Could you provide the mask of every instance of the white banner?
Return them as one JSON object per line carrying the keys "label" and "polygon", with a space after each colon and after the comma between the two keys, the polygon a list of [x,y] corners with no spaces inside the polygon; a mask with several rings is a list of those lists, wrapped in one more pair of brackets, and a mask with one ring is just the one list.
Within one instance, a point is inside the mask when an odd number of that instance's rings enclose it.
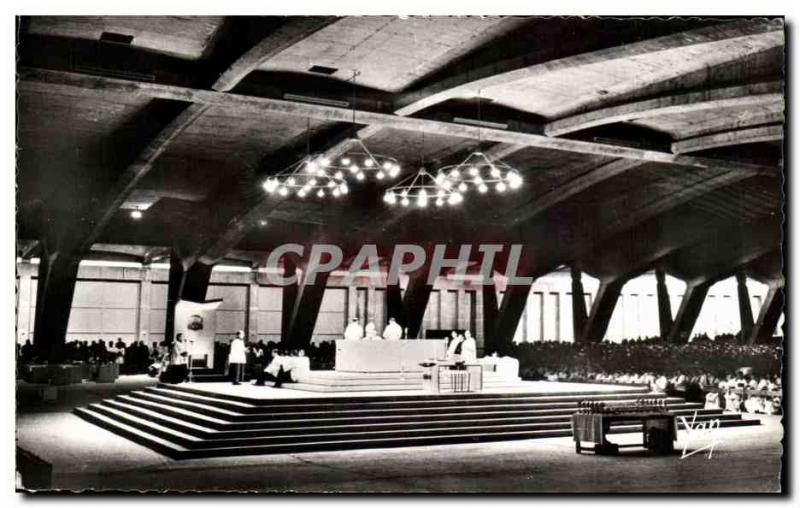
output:
{"label": "white banner", "polygon": [[216,328],[216,311],[223,300],[215,300],[202,303],[180,300],[177,304],[175,310],[175,335],[181,332],[187,353],[196,361],[206,358],[206,367],[211,368],[214,363],[214,343]]}

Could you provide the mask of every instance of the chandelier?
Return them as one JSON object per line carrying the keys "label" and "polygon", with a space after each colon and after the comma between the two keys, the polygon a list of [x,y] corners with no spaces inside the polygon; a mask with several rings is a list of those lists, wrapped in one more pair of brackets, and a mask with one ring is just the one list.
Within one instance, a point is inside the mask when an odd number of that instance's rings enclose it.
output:
{"label": "chandelier", "polygon": [[384,195],[384,201],[391,206],[398,204],[404,207],[410,206],[413,201],[418,208],[426,208],[432,199],[436,207],[441,207],[447,204],[452,206],[463,202],[463,195],[457,190],[440,185],[432,175],[423,167],[417,173],[406,178],[388,189]]}
{"label": "chandelier", "polygon": [[486,193],[492,188],[499,193],[503,193],[509,190],[515,190],[522,186],[523,179],[519,171],[511,166],[492,156],[480,151],[481,137],[481,90],[477,95],[478,149],[472,152],[459,164],[445,166],[438,169],[436,179],[437,183],[446,188],[454,188],[463,194],[474,187],[480,193]]}
{"label": "chandelier", "polygon": [[349,146],[347,151],[333,161],[332,168],[339,170],[359,181],[363,181],[369,176],[376,180],[393,179],[400,174],[401,166],[395,158],[374,153],[370,151],[361,139],[357,136],[356,113],[356,78],[360,73],[354,70],[352,80],[352,134],[349,140]]}
{"label": "chandelier", "polygon": [[278,173],[267,178],[263,183],[264,190],[269,194],[277,194],[283,197],[295,196],[299,198],[304,198],[309,195],[321,198],[328,196],[337,197],[348,194],[349,188],[342,172],[332,167],[329,159],[324,156],[315,156],[307,155],[307,156]]}
{"label": "chandelier", "polygon": [[351,148],[340,157],[336,158],[332,164],[333,168],[345,172],[354,178],[359,181],[365,180],[368,175],[377,180],[392,179],[396,178],[399,174],[401,170],[401,166],[395,158],[372,153],[365,145],[360,138],[354,137],[350,139]]}
{"label": "chandelier", "polygon": [[522,186],[523,179],[519,171],[511,166],[480,151],[471,152],[468,157],[458,164],[445,166],[439,169],[436,178],[438,184],[449,189],[454,188],[463,194],[472,188],[476,189],[480,193],[486,193],[490,188],[500,193],[510,190],[515,190]]}

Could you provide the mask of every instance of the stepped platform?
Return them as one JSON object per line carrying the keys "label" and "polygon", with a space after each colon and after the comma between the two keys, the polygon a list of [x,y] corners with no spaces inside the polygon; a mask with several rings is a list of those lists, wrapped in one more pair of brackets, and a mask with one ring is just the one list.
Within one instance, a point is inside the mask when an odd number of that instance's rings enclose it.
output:
{"label": "stepped platform", "polygon": [[[223,383],[157,385],[75,409],[75,413],[82,418],[174,459],[448,444],[571,436],[570,417],[581,400],[631,402],[640,397],[665,398],[672,413],[689,417],[697,413],[697,422],[719,419],[722,427],[757,425],[757,420],[742,420],[741,415],[703,409],[702,404],[651,393],[644,387],[520,381],[518,386],[511,388],[488,388],[480,393],[428,393],[421,390],[332,393],[308,392]],[[640,431],[639,425],[616,425],[610,430],[615,433]]]}
{"label": "stepped platform", "polygon": [[[374,392],[423,390],[423,372],[390,373],[362,373],[331,371],[311,371],[300,379],[298,383],[285,384],[285,388],[307,392],[321,392],[325,393],[348,392]],[[483,376],[483,389],[511,389],[523,386],[521,378],[508,376],[496,372],[484,371]],[[442,374],[440,382],[443,392],[452,391],[452,383],[450,377]]]}

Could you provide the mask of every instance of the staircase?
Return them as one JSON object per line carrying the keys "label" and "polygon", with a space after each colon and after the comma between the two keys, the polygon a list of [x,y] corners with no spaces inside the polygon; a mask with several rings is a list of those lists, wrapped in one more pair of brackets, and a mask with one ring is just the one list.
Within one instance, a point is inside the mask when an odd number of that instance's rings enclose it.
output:
{"label": "staircase", "polygon": [[[665,397],[648,393],[646,389],[621,393],[597,392],[533,394],[519,393],[488,393],[262,399],[254,399],[213,393],[185,385],[159,385],[74,410],[82,418],[172,458],[179,459],[335,450],[432,445],[571,436],[570,417],[580,400],[631,401],[645,395],[649,398]],[[701,403],[688,403],[679,398],[666,398],[671,412],[689,417],[697,411],[697,422],[719,419],[722,427],[758,425],[758,420],[741,420],[741,415],[703,409]],[[615,433],[640,431],[639,425],[617,425],[610,430]]]}

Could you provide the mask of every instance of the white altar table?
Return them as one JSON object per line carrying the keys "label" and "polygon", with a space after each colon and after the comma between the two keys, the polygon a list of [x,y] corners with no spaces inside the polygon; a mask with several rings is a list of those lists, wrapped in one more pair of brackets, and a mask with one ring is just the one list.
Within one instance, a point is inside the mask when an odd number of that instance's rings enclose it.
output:
{"label": "white altar table", "polygon": [[420,363],[433,359],[441,360],[445,358],[447,345],[445,339],[430,339],[426,340],[336,340],[335,370],[341,372],[378,372],[423,371]]}

